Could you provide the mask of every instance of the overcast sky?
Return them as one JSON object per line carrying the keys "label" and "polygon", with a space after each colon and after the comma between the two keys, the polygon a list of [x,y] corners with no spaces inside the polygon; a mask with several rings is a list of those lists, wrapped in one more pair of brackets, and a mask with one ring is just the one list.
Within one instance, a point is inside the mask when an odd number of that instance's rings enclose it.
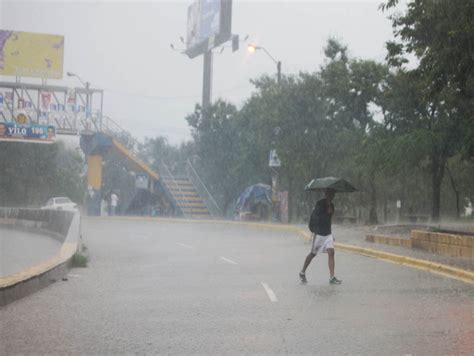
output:
{"label": "overcast sky", "polygon": [[[192,59],[171,50],[170,43],[180,48],[180,36],[185,37],[187,8],[192,1],[157,1],[149,2],[127,1],[44,1],[0,0],[0,29],[58,34],[65,36],[64,72],[73,71],[96,87],[105,89],[104,113],[110,116],[139,139],[160,135],[168,137],[170,143],[178,143],[191,138],[185,117],[201,99],[202,77],[202,56]],[[241,36],[250,35],[249,40],[263,46],[276,58],[282,61],[283,74],[317,70],[323,62],[323,47],[330,36],[341,39],[349,48],[351,56],[382,61],[386,54],[384,43],[392,37],[391,23],[378,8],[381,1],[244,1],[234,0],[232,32]],[[214,55],[213,99],[222,98],[241,105],[254,89],[248,80],[265,73],[276,74],[276,65],[262,52],[248,53],[245,45],[241,43],[241,49],[233,54],[228,47],[222,54]],[[48,81],[49,84],[78,85],[75,79],[66,77],[61,81]],[[39,82],[27,78],[22,81]],[[14,80],[3,76],[1,80]]]}

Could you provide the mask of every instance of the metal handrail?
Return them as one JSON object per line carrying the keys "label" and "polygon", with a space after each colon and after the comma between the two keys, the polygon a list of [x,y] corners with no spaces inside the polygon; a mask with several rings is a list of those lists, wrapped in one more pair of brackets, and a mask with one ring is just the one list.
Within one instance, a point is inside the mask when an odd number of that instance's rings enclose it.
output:
{"label": "metal handrail", "polygon": [[[183,194],[183,192],[178,184],[177,184],[175,179],[173,175],[166,164],[163,162],[162,161],[160,165],[161,165],[166,171],[168,175],[171,179],[173,183],[178,189],[179,193],[180,191],[181,196],[185,196]],[[179,201],[173,195],[173,198],[176,202],[179,207],[180,207],[181,211],[185,217],[189,217],[189,216],[185,211],[183,208],[183,207]],[[192,206],[191,208],[191,213],[192,211]],[[166,185],[168,184],[166,183],[165,183]]]}
{"label": "metal handrail", "polygon": [[189,158],[188,158],[187,162],[188,170],[188,177],[193,183],[196,187],[195,179],[199,184],[200,185],[202,189],[203,188],[207,195],[208,199],[204,199],[207,201],[210,200],[216,209],[216,215],[220,215],[221,214],[221,210],[214,198],[205,185],[202,181],[191,162]]}
{"label": "metal handrail", "polygon": [[127,147],[135,156],[138,156],[138,152],[137,148],[138,144],[138,141],[126,131],[122,128],[113,120],[107,116],[103,116],[104,124],[101,131],[113,137],[126,146],[129,146],[131,143],[131,148]]}

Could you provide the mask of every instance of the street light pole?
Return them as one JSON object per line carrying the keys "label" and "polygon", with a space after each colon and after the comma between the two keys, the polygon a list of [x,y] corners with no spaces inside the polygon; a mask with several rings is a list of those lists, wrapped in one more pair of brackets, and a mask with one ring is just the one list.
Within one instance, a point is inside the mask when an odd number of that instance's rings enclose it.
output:
{"label": "street light pole", "polygon": [[[280,203],[278,195],[278,169],[279,165],[274,165],[270,164],[271,172],[271,180],[272,202],[272,207],[273,217],[276,221],[280,219]],[[277,84],[279,88],[281,84],[281,61],[274,58],[264,47],[255,45],[256,44],[249,44],[248,47],[249,52],[254,52],[257,50],[263,50],[270,59],[276,64],[277,68]],[[270,155],[274,154],[276,157],[276,151],[272,148]],[[275,136],[278,135],[279,128],[274,130]],[[275,142],[271,142],[273,147],[275,145]]]}
{"label": "street light pole", "polygon": [[[76,74],[71,72],[67,72],[68,77],[76,77],[81,83],[84,87],[86,91],[86,109],[85,107],[86,113],[86,122],[88,125],[87,119],[90,119],[92,110],[90,106],[91,100],[90,95],[90,83],[89,81],[85,82],[82,80],[80,76]],[[102,129],[102,116],[100,119],[100,129]]]}
{"label": "street light pole", "polygon": [[277,68],[277,84],[280,85],[281,81],[281,61],[275,59],[264,47],[255,45],[256,44],[249,44],[248,47],[249,52],[254,52],[257,50],[263,50],[272,61],[276,64]]}
{"label": "street light pole", "polygon": [[91,113],[90,102],[90,95],[89,93],[90,83],[88,82],[87,81],[85,86],[86,92],[86,118],[90,118],[89,117]]}

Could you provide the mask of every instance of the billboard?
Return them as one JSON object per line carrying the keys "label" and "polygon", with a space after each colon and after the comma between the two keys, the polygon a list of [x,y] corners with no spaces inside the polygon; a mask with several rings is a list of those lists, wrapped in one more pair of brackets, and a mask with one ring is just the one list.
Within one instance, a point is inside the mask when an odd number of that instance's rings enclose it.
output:
{"label": "billboard", "polygon": [[41,143],[54,143],[56,134],[54,126],[42,125],[21,125],[13,123],[7,122],[0,122],[0,141],[34,142]]}
{"label": "billboard", "polygon": [[56,35],[0,30],[0,75],[35,77],[54,79],[62,79],[63,75],[64,36]]}
{"label": "billboard", "polygon": [[210,50],[229,40],[231,35],[232,0],[196,0],[188,8],[186,48],[186,53],[191,59]]}

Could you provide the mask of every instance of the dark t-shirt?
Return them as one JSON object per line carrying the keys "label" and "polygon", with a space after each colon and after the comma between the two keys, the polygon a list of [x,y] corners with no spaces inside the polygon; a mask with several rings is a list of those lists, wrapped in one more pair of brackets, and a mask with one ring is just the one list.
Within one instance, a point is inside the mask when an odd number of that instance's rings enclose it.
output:
{"label": "dark t-shirt", "polygon": [[325,236],[331,234],[331,218],[334,211],[334,206],[331,202],[330,204],[325,198],[320,200],[316,203],[315,207],[311,215],[309,223],[309,227],[310,231],[319,235]]}

